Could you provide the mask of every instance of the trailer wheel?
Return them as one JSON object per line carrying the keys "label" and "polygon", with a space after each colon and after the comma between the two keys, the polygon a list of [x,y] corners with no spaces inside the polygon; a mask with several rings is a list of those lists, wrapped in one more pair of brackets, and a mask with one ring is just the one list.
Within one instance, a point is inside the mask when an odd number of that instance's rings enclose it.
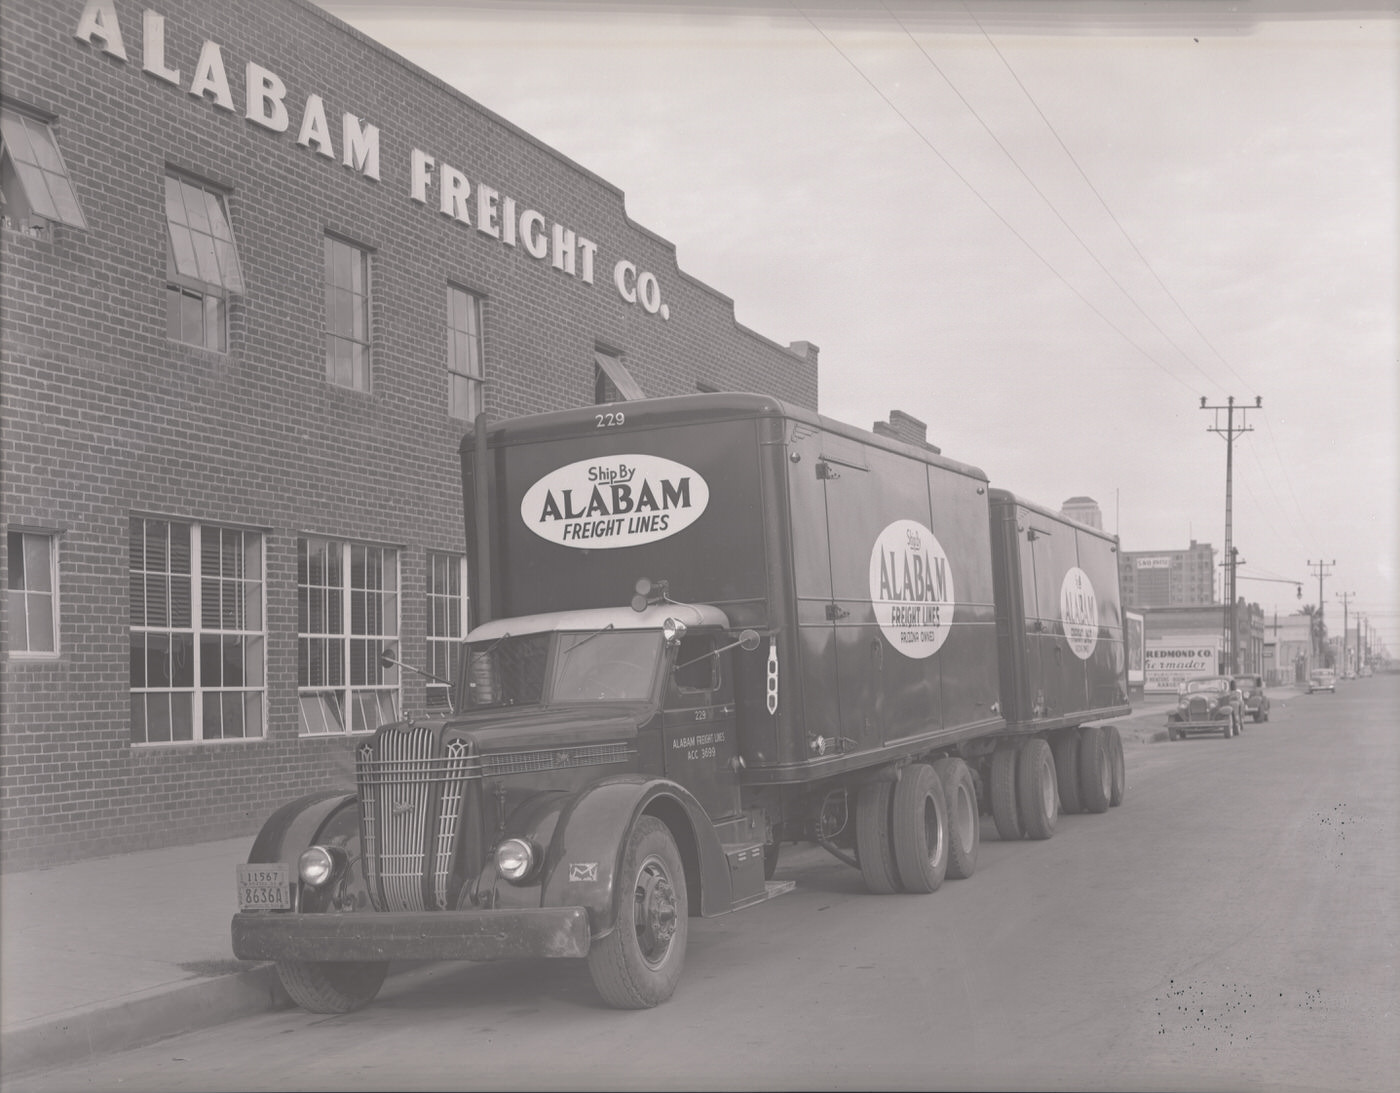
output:
{"label": "trailer wheel", "polygon": [[951,879],[966,879],[974,873],[980,841],[980,814],[972,772],[961,758],[946,757],[935,761],[934,768],[944,788],[948,816],[949,854],[947,877]]}
{"label": "trailer wheel", "polygon": [[932,766],[924,762],[907,767],[901,780],[895,787],[893,799],[893,844],[898,875],[904,890],[913,893],[932,893],[940,887],[946,875],[949,857],[948,811],[943,783]]}
{"label": "trailer wheel", "polygon": [[1015,788],[1015,775],[1017,748],[1007,747],[993,753],[991,764],[991,801],[993,818],[999,836],[1003,841],[1021,838],[1020,820],[1018,815]]}
{"label": "trailer wheel", "polygon": [[1126,789],[1126,770],[1121,735],[1116,726],[1109,725],[1105,729],[1106,737],[1111,749],[1111,774],[1110,807],[1116,807],[1122,803]]}
{"label": "trailer wheel", "polygon": [[315,1013],[342,1014],[361,1009],[372,1001],[379,991],[386,977],[389,965],[387,961],[362,962],[281,960],[276,963],[277,974],[288,995],[302,1009]]}
{"label": "trailer wheel", "polygon": [[1083,808],[1079,787],[1078,772],[1079,737],[1074,729],[1061,734],[1052,746],[1057,785],[1060,801],[1061,814],[1073,814],[1081,812]]}
{"label": "trailer wheel", "polygon": [[1047,839],[1053,835],[1058,815],[1058,797],[1055,768],[1051,749],[1044,739],[1036,737],[1024,741],[1017,752],[1017,768],[1016,775],[1018,812],[1026,837],[1039,840]]}
{"label": "trailer wheel", "polygon": [[1112,766],[1104,734],[1100,726],[1085,726],[1080,731],[1079,780],[1082,799],[1085,809],[1092,813],[1103,813],[1110,807],[1112,784]]}
{"label": "trailer wheel", "polygon": [[891,894],[902,891],[894,851],[891,826],[894,785],[887,781],[866,783],[860,790],[857,803],[856,834],[857,857],[867,889],[874,894]]}
{"label": "trailer wheel", "polygon": [[586,957],[593,984],[606,1004],[618,1009],[642,1009],[652,1007],[672,997],[683,967],[688,933],[688,902],[685,876],[677,846],[668,828],[656,817],[644,815],[637,820],[630,833],[617,881],[620,895],[617,918],[613,931],[592,945]]}

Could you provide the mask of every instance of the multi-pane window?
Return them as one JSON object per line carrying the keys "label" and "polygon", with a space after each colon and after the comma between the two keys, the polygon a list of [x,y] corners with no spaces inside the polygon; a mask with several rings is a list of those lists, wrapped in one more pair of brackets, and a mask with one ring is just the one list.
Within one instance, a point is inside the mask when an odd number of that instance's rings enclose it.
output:
{"label": "multi-pane window", "polygon": [[301,732],[311,734],[370,731],[397,718],[399,679],[397,666],[381,662],[381,657],[399,640],[398,553],[395,549],[307,536],[298,540],[298,679]]}
{"label": "multi-pane window", "polygon": [[427,672],[445,682],[429,681],[427,687],[427,705],[431,708],[446,708],[449,704],[449,694],[458,650],[465,631],[464,560],[461,556],[438,552],[429,552],[427,580]]}
{"label": "multi-pane window", "polygon": [[30,656],[54,655],[58,652],[57,538],[54,534],[11,531],[7,535],[8,571],[7,598],[7,630],[8,648],[11,655]]}
{"label": "multi-pane window", "polygon": [[82,229],[87,226],[50,126],[43,121],[10,109],[0,108],[0,200],[5,227],[27,230],[55,222]]}
{"label": "multi-pane window", "polygon": [[332,384],[368,392],[370,377],[369,311],[369,265],[367,252],[353,245],[328,236],[325,242],[326,327],[326,376]]}
{"label": "multi-pane window", "polygon": [[172,340],[220,351],[227,349],[227,302],[231,295],[242,295],[245,290],[241,269],[223,195],[184,177],[168,175],[164,179],[167,232],[167,333]]}
{"label": "multi-pane window", "polygon": [[476,295],[449,284],[447,292],[448,336],[447,370],[449,416],[461,420],[473,420],[482,408],[482,390],[484,382],[480,300]]}
{"label": "multi-pane window", "polygon": [[131,739],[136,744],[256,738],[264,736],[265,680],[264,568],[262,535],[253,531],[135,516],[131,519],[129,552]]}

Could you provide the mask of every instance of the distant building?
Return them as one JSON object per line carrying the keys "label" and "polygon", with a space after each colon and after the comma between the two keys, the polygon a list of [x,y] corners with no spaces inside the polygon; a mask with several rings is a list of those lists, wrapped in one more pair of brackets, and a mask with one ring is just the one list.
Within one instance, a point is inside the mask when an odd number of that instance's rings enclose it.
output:
{"label": "distant building", "polygon": [[1124,604],[1136,607],[1177,607],[1217,604],[1214,584],[1215,552],[1211,544],[1193,541],[1186,550],[1148,551],[1125,551],[1120,554],[1120,577]]}
{"label": "distant building", "polygon": [[1232,666],[1225,634],[1226,612],[1224,605],[1209,605],[1145,608],[1142,612],[1145,617],[1145,638],[1150,650],[1153,643],[1165,640],[1179,642],[1204,638],[1215,642],[1220,651],[1215,671],[1261,673],[1266,670],[1266,632],[1263,613],[1259,605],[1247,603],[1241,597],[1235,608],[1235,635],[1239,650]]}
{"label": "distant building", "polygon": [[1064,502],[1060,511],[1063,516],[1099,530],[1103,530],[1102,512],[1097,502],[1092,498],[1085,496],[1075,496]]}
{"label": "distant building", "polygon": [[1280,618],[1276,615],[1265,627],[1263,668],[1269,684],[1301,683],[1306,681],[1309,670],[1319,665],[1315,647],[1312,616],[1300,612]]}

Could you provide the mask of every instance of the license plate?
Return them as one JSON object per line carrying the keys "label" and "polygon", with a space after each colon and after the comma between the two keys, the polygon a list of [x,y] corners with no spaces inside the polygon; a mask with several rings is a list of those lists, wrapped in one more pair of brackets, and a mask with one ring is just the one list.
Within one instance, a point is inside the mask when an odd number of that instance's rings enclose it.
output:
{"label": "license plate", "polygon": [[291,866],[286,863],[237,864],[237,883],[239,907],[240,911],[257,910],[291,910]]}

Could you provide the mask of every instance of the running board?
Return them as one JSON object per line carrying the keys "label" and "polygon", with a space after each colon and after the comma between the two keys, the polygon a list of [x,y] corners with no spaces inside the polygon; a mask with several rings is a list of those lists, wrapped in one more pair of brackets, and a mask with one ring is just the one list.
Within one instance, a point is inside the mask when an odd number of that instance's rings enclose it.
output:
{"label": "running board", "polygon": [[765,881],[764,891],[749,898],[734,903],[732,909],[736,910],[755,905],[788,893],[794,890],[796,886],[796,881],[784,880],[786,881]]}

